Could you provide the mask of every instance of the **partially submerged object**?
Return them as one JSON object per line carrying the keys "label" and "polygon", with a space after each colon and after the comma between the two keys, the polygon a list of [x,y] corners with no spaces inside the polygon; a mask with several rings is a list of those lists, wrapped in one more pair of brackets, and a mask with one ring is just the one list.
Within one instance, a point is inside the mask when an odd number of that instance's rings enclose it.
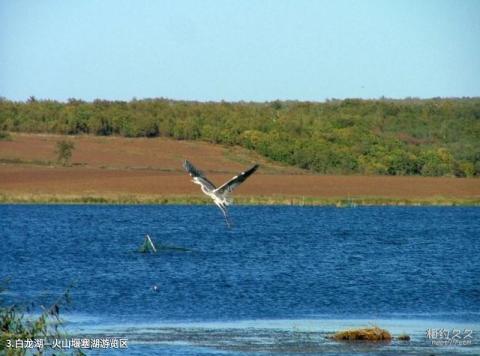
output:
{"label": "partially submerged object", "polygon": [[160,244],[155,245],[149,235],[145,235],[145,236],[143,244],[139,247],[139,252],[144,253],[156,253],[159,251],[172,251],[189,252],[190,250],[186,248],[176,246],[172,246]]}
{"label": "partially submerged object", "polygon": [[172,251],[187,252],[191,251],[190,249],[176,246],[172,246],[168,245],[159,244],[158,243],[157,248],[159,251]]}
{"label": "partially submerged object", "polygon": [[145,236],[144,242],[142,245],[139,250],[139,252],[144,253],[156,253],[157,251],[157,250],[153,242],[148,234],[146,235]]}
{"label": "partially submerged object", "polygon": [[392,340],[392,336],[387,330],[376,327],[362,328],[340,331],[332,335],[328,338],[340,341],[388,341]]}
{"label": "partially submerged object", "polygon": [[406,334],[402,334],[398,336],[397,339],[397,340],[404,341],[410,341],[410,336]]}

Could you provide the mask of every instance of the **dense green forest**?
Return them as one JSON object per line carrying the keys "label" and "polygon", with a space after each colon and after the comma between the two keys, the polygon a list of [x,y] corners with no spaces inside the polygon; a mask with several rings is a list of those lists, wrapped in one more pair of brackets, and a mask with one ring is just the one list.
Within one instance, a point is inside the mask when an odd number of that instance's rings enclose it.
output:
{"label": "dense green forest", "polygon": [[480,176],[480,98],[445,99],[365,100],[356,99],[332,100],[322,103],[287,101],[278,101],[263,103],[239,102],[192,102],[161,99],[132,100],[128,102],[97,100],[90,102],[72,99],[65,103],[48,100],[37,100],[33,96],[26,102],[16,102],[4,99],[0,99],[0,130],[7,131],[37,132],[72,134],[115,135],[131,137],[171,137],[177,139],[200,140],[227,145],[239,145],[257,152],[271,159],[322,173],[445,176]]}

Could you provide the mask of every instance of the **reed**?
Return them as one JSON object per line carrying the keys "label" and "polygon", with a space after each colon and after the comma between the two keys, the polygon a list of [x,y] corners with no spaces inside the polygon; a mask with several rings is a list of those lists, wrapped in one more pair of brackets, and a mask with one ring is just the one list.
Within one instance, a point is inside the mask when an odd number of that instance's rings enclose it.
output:
{"label": "reed", "polygon": [[[358,206],[480,206],[480,198],[459,198],[441,197],[417,198],[360,197],[350,198],[341,197],[335,198],[304,197],[300,196],[285,196],[278,195],[274,196],[236,196],[234,202],[238,205],[280,205],[303,206],[333,206],[339,208],[354,208]],[[2,192],[0,196],[0,204],[123,204],[144,204],[167,205],[200,205],[211,204],[211,200],[207,197],[196,195],[192,196],[180,195],[167,196],[163,195],[119,194],[93,194],[89,195],[69,194],[43,194]]]}

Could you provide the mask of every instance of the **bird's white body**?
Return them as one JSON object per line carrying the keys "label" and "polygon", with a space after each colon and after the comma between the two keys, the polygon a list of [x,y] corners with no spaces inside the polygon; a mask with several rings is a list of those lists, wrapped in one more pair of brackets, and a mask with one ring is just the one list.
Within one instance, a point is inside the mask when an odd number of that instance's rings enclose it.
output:
{"label": "bird's white body", "polygon": [[211,198],[216,205],[226,214],[226,207],[232,203],[232,199],[225,194],[220,194],[215,190],[208,189],[196,176],[192,180],[193,183],[200,185],[202,192]]}
{"label": "bird's white body", "polygon": [[254,165],[249,169],[239,174],[228,181],[218,188],[211,182],[198,170],[188,161],[184,161],[184,167],[191,176],[193,183],[200,185],[202,192],[211,198],[216,205],[222,210],[228,226],[230,226],[228,215],[227,206],[231,204],[233,200],[229,197],[229,193],[244,181],[257,170],[258,165]]}

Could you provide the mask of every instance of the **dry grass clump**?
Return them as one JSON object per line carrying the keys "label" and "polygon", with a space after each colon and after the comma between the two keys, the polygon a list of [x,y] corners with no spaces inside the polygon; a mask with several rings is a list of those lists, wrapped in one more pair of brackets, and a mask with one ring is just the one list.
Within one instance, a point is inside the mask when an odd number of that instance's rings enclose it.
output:
{"label": "dry grass clump", "polygon": [[387,330],[376,327],[362,328],[340,331],[329,337],[338,341],[388,341],[392,340],[391,334]]}

